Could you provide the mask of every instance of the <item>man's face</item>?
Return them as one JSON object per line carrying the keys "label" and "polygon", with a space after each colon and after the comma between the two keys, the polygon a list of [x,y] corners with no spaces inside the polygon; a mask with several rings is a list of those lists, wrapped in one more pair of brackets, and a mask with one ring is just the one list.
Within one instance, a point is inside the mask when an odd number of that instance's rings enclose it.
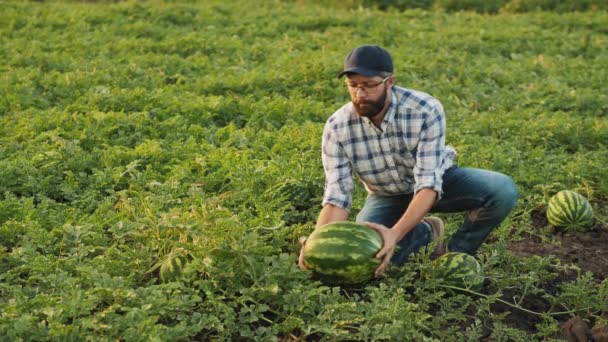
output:
{"label": "man's face", "polygon": [[354,106],[357,113],[361,116],[367,117],[371,119],[381,112],[385,105],[389,87],[387,83],[392,81],[391,77],[384,78],[384,79],[379,76],[369,77],[356,74],[352,74],[347,76],[346,84],[348,89]]}

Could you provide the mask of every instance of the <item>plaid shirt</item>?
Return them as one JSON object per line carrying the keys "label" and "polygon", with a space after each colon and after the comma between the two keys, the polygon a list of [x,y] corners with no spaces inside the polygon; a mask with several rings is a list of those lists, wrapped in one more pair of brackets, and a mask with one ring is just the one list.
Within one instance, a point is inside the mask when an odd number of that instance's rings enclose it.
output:
{"label": "plaid shirt", "polygon": [[440,199],[442,192],[442,177],[445,170],[453,165],[456,152],[452,147],[445,145],[446,123],[442,105],[438,100],[425,93],[399,87],[393,85],[390,106],[381,124],[381,128],[376,127],[368,118],[358,116],[351,101],[333,114],[326,123],[323,134],[322,145],[322,160],[326,177],[323,205],[332,204],[350,211],[352,206],[353,172],[362,180],[369,194],[384,196],[415,193],[424,188],[430,188],[436,191]]}

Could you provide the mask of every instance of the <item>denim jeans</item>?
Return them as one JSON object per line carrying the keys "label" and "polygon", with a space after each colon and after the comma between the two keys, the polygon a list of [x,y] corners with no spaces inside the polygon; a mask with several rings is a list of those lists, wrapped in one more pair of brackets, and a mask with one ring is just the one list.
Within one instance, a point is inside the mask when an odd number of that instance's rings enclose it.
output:
{"label": "denim jeans", "polygon": [[[516,187],[511,178],[500,173],[486,170],[453,166],[444,172],[443,179],[443,193],[441,199],[435,203],[430,212],[439,213],[467,212],[464,222],[451,237],[448,243],[448,251],[463,252],[473,255],[491,232],[500,225],[516,205],[518,194]],[[370,222],[379,223],[390,228],[400,219],[412,199],[413,194],[393,196],[381,196],[369,195],[363,207],[356,218],[356,222]],[[400,248],[393,256],[392,262],[399,265],[406,262],[410,254],[415,253],[432,241],[432,233],[430,227],[425,223],[418,223],[398,244]]]}

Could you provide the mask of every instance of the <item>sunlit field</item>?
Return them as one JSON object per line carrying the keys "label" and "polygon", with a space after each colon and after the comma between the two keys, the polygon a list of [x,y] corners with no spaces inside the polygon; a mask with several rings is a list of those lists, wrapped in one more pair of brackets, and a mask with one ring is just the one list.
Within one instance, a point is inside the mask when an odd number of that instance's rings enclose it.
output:
{"label": "sunlit field", "polygon": [[[595,337],[608,336],[608,12],[602,2],[582,1],[578,5],[527,6],[525,1],[492,1],[476,7],[474,1],[417,1],[410,8],[399,1],[320,1],[46,2],[0,1],[0,296],[0,335],[11,341],[90,340],[137,341],[272,340],[293,341],[377,340],[448,341],[483,340],[561,340],[573,331]],[[404,266],[390,268],[385,277],[356,288],[327,287],[297,268],[298,238],[312,233],[321,205],[324,181],[320,147],[324,121],[350,98],[342,80],[336,78],[346,53],[359,44],[380,44],[392,53],[398,85],[427,92],[441,101],[447,116],[447,142],[458,151],[458,165],[491,169],[512,176],[521,195],[513,214],[496,230],[477,255],[485,274],[481,291],[448,291],[438,280],[420,276],[431,267],[428,251],[418,253]],[[586,196],[594,210],[595,224],[589,232],[570,234],[548,224],[545,214],[548,198],[565,188]],[[353,215],[361,208],[367,193],[358,183],[354,195]],[[161,279],[159,270],[179,257],[181,263],[172,276]],[[450,234],[458,228],[462,215],[442,215]]]}

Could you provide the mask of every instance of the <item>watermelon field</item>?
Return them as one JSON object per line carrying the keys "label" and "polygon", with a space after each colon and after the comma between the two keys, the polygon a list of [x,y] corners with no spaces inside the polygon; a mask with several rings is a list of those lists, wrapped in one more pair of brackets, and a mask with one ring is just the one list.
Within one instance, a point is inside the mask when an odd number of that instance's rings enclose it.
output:
{"label": "watermelon field", "polygon": [[[604,1],[503,0],[329,1],[23,1],[0,1],[0,336],[6,341],[608,341],[608,4]],[[350,99],[344,81],[336,78],[346,53],[360,44],[377,44],[392,52],[398,85],[426,92],[441,100],[447,116],[447,142],[458,151],[458,165],[496,170],[513,177],[520,194],[516,208],[475,255],[483,271],[483,286],[477,290],[461,290],[423,276],[433,265],[428,251],[422,250],[401,267],[391,267],[384,277],[352,288],[322,284],[297,267],[300,238],[313,232],[325,187],[320,147],[324,121]],[[550,224],[546,216],[548,201],[562,189],[584,195],[593,210],[593,226],[574,232]],[[440,214],[449,235],[459,227],[463,214]],[[357,183],[351,219],[365,202],[365,189]]]}

